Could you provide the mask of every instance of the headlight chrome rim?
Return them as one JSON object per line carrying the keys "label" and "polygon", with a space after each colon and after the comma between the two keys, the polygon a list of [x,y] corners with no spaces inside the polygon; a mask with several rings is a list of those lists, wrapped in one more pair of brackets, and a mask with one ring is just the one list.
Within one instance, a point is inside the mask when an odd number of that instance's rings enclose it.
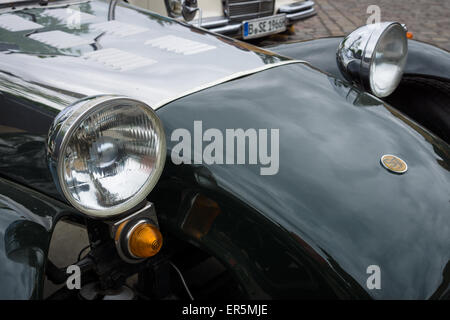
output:
{"label": "headlight chrome rim", "polygon": [[[370,91],[376,96],[382,98],[391,94],[397,87],[400,81],[394,82],[390,90],[386,92],[382,93],[376,91],[371,82],[371,74],[374,64],[374,57],[378,47],[382,41],[384,36],[394,28],[401,28],[404,32],[404,38],[400,39],[406,43],[403,59],[406,61],[408,52],[406,33],[405,27],[401,24],[397,22],[384,22],[380,23],[365,25],[357,29],[348,35],[339,45],[336,55],[339,68],[347,80],[356,82],[362,85],[364,89]],[[398,79],[401,79],[405,64],[402,64]]]}
{"label": "headlight chrome rim", "polygon": [[[166,156],[166,143],[164,129],[160,119],[151,107],[141,101],[124,96],[109,96],[96,96],[83,99],[63,110],[55,119],[50,129],[47,142],[47,157],[50,170],[57,188],[63,196],[71,205],[82,213],[87,215],[93,218],[106,219],[115,217],[127,212],[136,207],[145,200],[148,195],[158,182],[164,168]],[[154,130],[157,131],[160,143],[156,147],[156,161],[153,170],[145,182],[138,190],[134,196],[120,204],[110,207],[104,210],[94,209],[90,209],[82,205],[74,199],[70,193],[64,180],[64,164],[63,154],[74,132],[83,121],[87,119],[106,104],[116,101],[119,104],[124,102],[138,104],[145,107],[145,112],[150,115],[151,120],[155,122]]]}
{"label": "headlight chrome rim", "polygon": [[[370,65],[368,74],[369,80],[368,80],[371,90],[376,96],[381,97],[386,97],[390,95],[398,86],[401,80],[403,73],[406,61],[408,50],[406,34],[406,30],[401,24],[397,23],[391,23],[384,29],[378,39],[372,52],[372,59]],[[378,47],[381,46],[385,36],[395,28],[400,29],[404,34],[404,38],[399,40],[404,40],[406,44],[405,49],[406,51],[404,55],[400,60],[404,61],[398,61],[401,70],[397,75],[397,79],[390,84],[390,89],[386,91],[382,92],[377,89],[375,84],[372,78],[373,74],[373,70],[376,66],[376,59],[375,55],[378,51]]]}

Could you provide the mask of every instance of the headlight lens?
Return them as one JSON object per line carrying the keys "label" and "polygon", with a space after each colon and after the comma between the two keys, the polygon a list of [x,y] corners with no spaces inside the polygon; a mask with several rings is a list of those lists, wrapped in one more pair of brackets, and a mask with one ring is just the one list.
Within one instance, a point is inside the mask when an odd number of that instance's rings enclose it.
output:
{"label": "headlight lens", "polygon": [[56,174],[57,183],[64,196],[71,204],[82,212],[97,217],[110,217],[124,212],[142,202],[155,185],[161,174],[165,159],[165,138],[163,129],[159,119],[151,108],[142,102],[122,97],[101,97],[74,106],[56,118],[49,137],[50,164]]}
{"label": "headlight lens", "polygon": [[168,8],[170,15],[174,17],[180,17],[182,13],[182,0],[167,0]]}
{"label": "headlight lens", "polygon": [[339,67],[342,72],[347,79],[358,83],[378,97],[385,97],[391,94],[396,88],[401,80],[407,57],[407,40],[405,28],[400,24],[396,22],[385,22],[374,24],[366,25],[357,29],[345,38],[340,44],[337,51],[337,59]]}
{"label": "headlight lens", "polygon": [[372,92],[379,97],[385,97],[392,93],[398,85],[402,77],[404,67],[406,62],[407,52],[407,39],[405,35],[405,31],[402,26],[395,24],[389,27],[382,35],[376,46],[375,51],[373,55],[372,62],[370,69],[370,84]]}

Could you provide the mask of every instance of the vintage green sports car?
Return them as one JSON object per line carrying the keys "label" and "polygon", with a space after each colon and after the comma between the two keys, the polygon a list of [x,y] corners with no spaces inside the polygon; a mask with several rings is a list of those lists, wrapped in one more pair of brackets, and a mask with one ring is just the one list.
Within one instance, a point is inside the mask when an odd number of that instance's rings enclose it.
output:
{"label": "vintage green sports car", "polygon": [[[63,285],[49,295],[49,299],[262,299],[333,298],[356,299],[450,299],[450,53],[433,46],[406,38],[406,26],[392,21],[360,27],[345,38],[330,38],[291,43],[263,49],[117,1],[42,1],[2,1],[0,5],[0,299],[43,299],[44,280]],[[90,248],[69,265],[56,265],[48,257],[54,227],[62,220],[86,227],[89,236]],[[195,10],[193,0],[185,11]]]}

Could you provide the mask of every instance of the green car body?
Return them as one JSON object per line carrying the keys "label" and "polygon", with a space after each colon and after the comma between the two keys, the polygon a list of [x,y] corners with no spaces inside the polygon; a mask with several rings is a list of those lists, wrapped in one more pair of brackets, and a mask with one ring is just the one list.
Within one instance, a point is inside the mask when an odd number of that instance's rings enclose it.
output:
{"label": "green car body", "polygon": [[[336,66],[334,39],[311,41],[273,49],[277,54],[182,24],[123,4],[116,17],[146,19],[152,33],[184,34],[216,47],[217,60],[156,56],[163,62],[154,72],[154,79],[139,71],[120,74],[114,71],[83,67],[75,58],[91,50],[95,45],[63,50],[29,39],[29,34],[0,30],[0,43],[8,48],[1,52],[0,75],[0,299],[41,299],[49,247],[54,226],[62,218],[83,222],[84,217],[64,201],[54,184],[46,160],[46,142],[48,130],[55,116],[67,106],[87,96],[103,94],[135,94],[156,109],[166,132],[167,158],[163,176],[147,198],[155,204],[162,233],[186,242],[216,258],[228,269],[241,288],[242,297],[253,299],[309,298],[406,299],[449,298],[450,224],[450,145],[445,140],[445,129],[425,128],[420,118],[409,116],[405,105],[391,105],[345,81]],[[171,156],[178,142],[171,134],[181,127],[195,137],[194,121],[202,121],[203,131],[214,127],[225,133],[228,128],[279,130],[279,160],[277,174],[260,175],[261,166],[250,164],[209,164],[192,161],[178,165],[173,163]],[[408,63],[404,75],[427,77],[447,88],[450,68],[450,53],[436,49],[442,63],[433,69],[431,60],[419,52],[425,45],[415,42],[410,53],[418,63]],[[46,28],[84,36],[92,32],[88,25],[74,31],[43,15],[43,8],[29,9]],[[401,175],[390,173],[379,162],[384,154],[394,154],[407,162],[409,171]],[[220,214],[195,218],[194,203],[198,197],[204,197],[219,205]],[[103,20],[108,3],[94,1],[82,3],[81,10]],[[378,290],[368,288],[369,267],[374,265],[381,269],[382,285]],[[308,53],[315,45],[322,52],[311,64],[286,57],[308,60]],[[431,67],[421,73],[413,67],[428,63]],[[121,49],[136,45],[127,39],[122,39]],[[180,81],[177,77],[193,78],[192,82]],[[106,39],[104,45],[119,45]]]}

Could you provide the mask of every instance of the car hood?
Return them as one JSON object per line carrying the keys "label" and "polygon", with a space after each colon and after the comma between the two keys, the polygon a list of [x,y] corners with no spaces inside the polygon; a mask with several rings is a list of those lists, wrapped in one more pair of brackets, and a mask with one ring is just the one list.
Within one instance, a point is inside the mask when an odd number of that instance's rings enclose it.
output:
{"label": "car hood", "polygon": [[243,71],[250,70],[282,61],[287,59],[265,50],[228,38],[210,33],[162,16],[122,3],[116,7],[114,20],[108,20],[108,1],[86,1],[69,6],[57,4],[0,13],[0,89],[11,92],[18,86],[25,86],[13,93],[28,91],[31,95],[37,91],[44,96],[53,95],[47,103],[57,110],[61,110],[80,97],[102,94],[119,94],[139,99],[152,106],[165,99],[174,97],[182,93],[217,81]]}
{"label": "car hood", "polygon": [[[450,260],[450,149],[448,145],[382,101],[304,64],[296,64],[272,69],[202,91],[164,106],[157,111],[165,126],[168,144],[168,156],[179,142],[179,134],[172,135],[175,129],[184,128],[190,132],[193,140],[198,139],[194,132],[194,121],[201,120],[203,132],[213,128],[225,133],[227,129],[279,129],[279,171],[273,175],[261,175],[260,168],[264,165],[250,164],[248,160],[243,164],[210,164],[174,165],[169,158],[165,168],[175,176],[182,175],[190,165],[195,172],[208,172],[198,183],[204,186],[216,186],[218,194],[227,194],[253,208],[300,241],[299,245],[306,243],[322,260],[327,262],[332,273],[348,285],[354,281],[373,298],[399,298],[410,299],[438,297],[448,288],[449,270],[444,268]],[[404,175],[390,173],[379,162],[384,154],[393,154],[406,161],[409,169]],[[369,279],[368,268],[374,265],[381,269],[381,289],[369,290],[365,282]],[[209,143],[203,142],[204,151]],[[192,148],[192,155],[199,151]]]}
{"label": "car hood", "polygon": [[0,125],[0,172],[8,177],[59,198],[47,169],[45,143],[50,125],[57,114],[66,107],[85,97],[105,94],[122,95],[141,100],[156,109],[164,103],[189,93],[254,72],[294,61],[245,43],[211,33],[121,2],[115,9],[115,20],[108,20],[109,1],[74,1],[69,7],[66,1],[51,3],[46,6],[25,6],[14,9],[0,10],[0,103],[2,107],[2,117]]}

